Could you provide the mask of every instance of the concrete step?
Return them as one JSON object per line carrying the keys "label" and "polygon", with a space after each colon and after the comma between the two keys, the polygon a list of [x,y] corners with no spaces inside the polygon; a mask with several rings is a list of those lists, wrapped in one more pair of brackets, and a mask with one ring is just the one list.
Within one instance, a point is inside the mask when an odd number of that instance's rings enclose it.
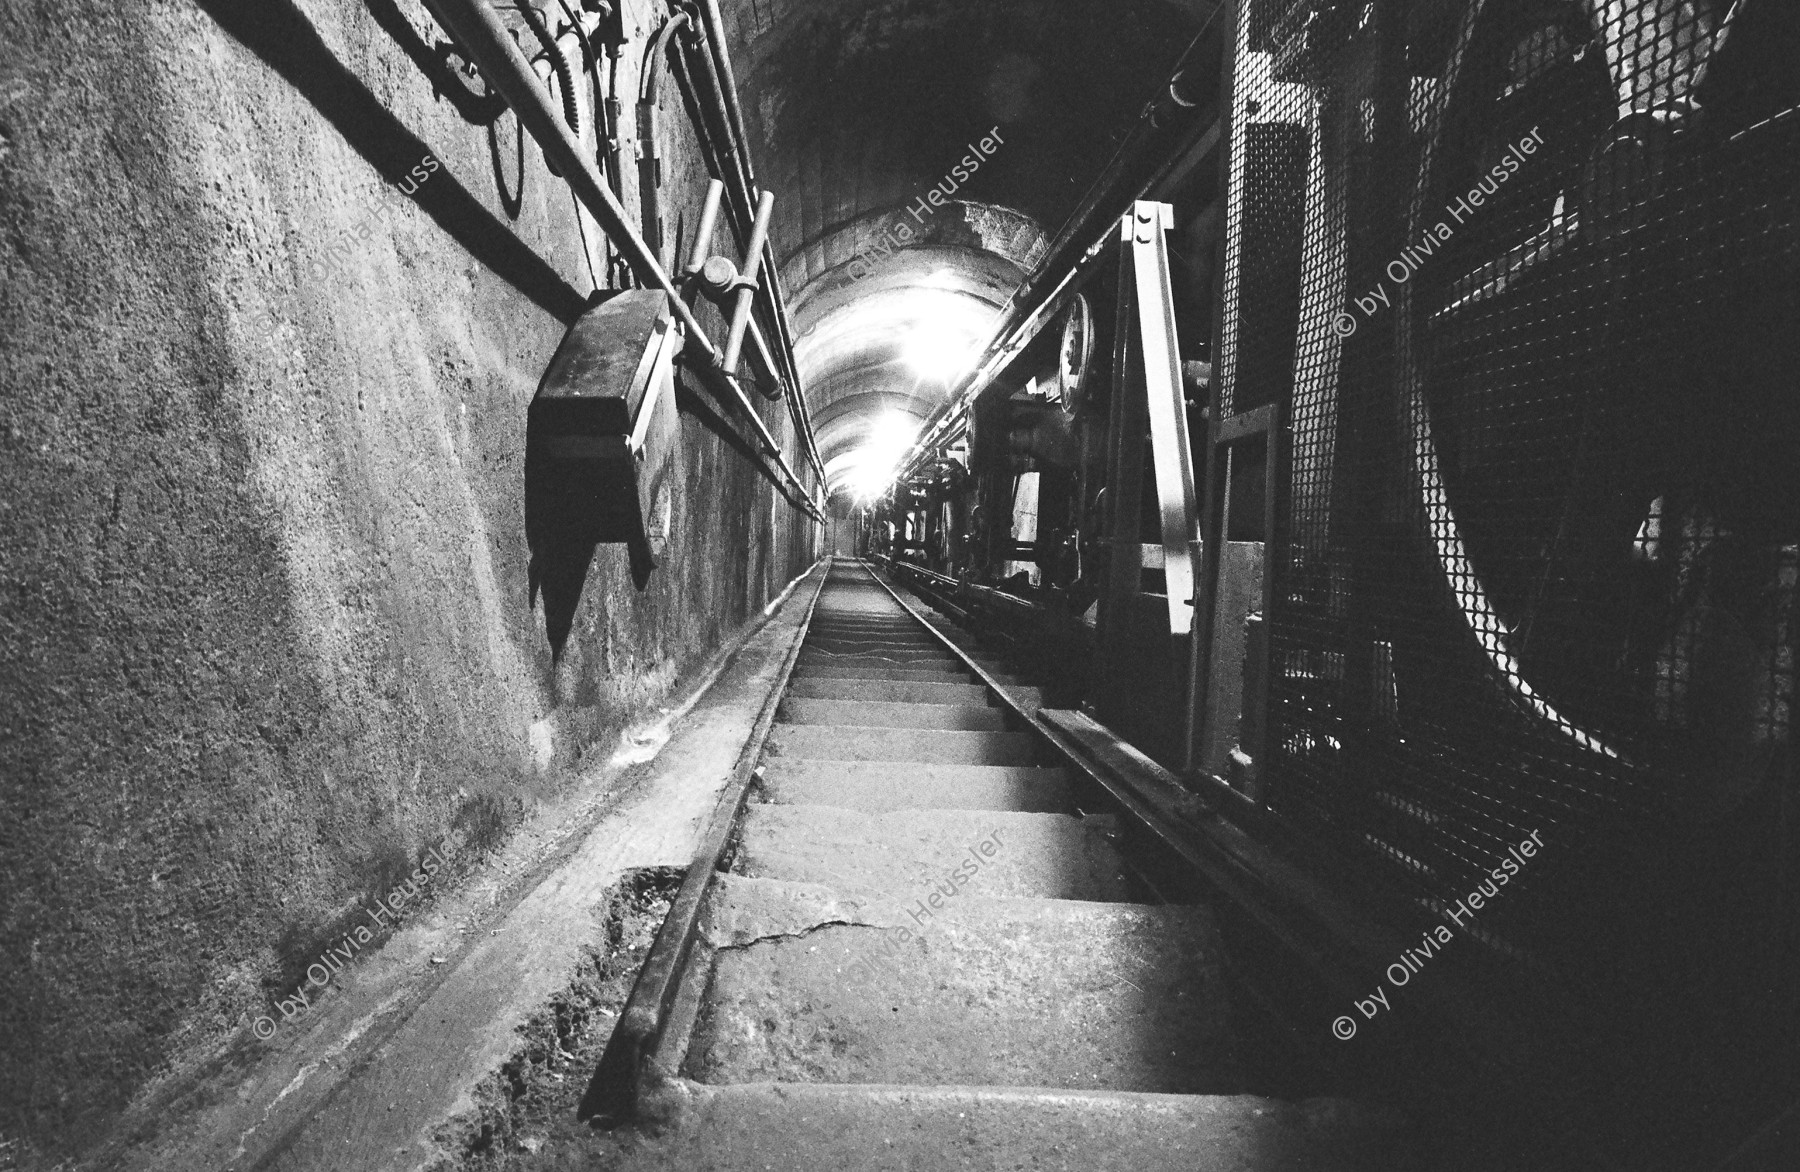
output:
{"label": "concrete step", "polygon": [[1236,1093],[1244,1083],[1230,1042],[1216,928],[1203,908],[956,895],[925,912],[845,896],[827,887],[724,875],[717,878],[703,913],[703,932],[716,950],[711,983],[688,1052],[684,1073],[710,1084],[760,1081],[988,1085],[1197,1094]]}
{"label": "concrete step", "polygon": [[954,665],[961,670],[961,662],[940,649],[848,648],[839,650],[828,647],[817,647],[809,644],[801,651],[799,662],[817,662],[858,663],[864,661],[906,665]]}
{"label": "concrete step", "polygon": [[808,650],[830,650],[836,653],[859,652],[866,653],[893,650],[940,654],[944,652],[941,647],[925,642],[896,637],[889,638],[820,636],[809,637],[806,646]]}
{"label": "concrete step", "polygon": [[1022,813],[979,810],[901,810],[875,814],[826,805],[755,805],[746,807],[734,871],[745,876],[828,885],[841,892],[884,897],[906,904],[925,900],[934,890],[949,895],[1123,902],[1130,898],[1123,867],[1111,838],[1112,822],[1057,813]]}
{"label": "concrete step", "polygon": [[1044,694],[1041,688],[1009,684],[1001,680],[1007,695],[1017,702],[1028,712],[1044,707]]}
{"label": "concrete step", "polygon": [[802,724],[973,731],[1006,731],[1005,714],[1001,709],[984,706],[805,698],[790,696],[785,697],[778,710],[777,720],[791,724]]}
{"label": "concrete step", "polygon": [[809,633],[835,633],[897,635],[909,637],[934,637],[927,627],[903,615],[888,619],[875,619],[847,620],[815,615],[813,622],[809,625]]}
{"label": "concrete step", "polygon": [[1395,1120],[1342,1099],[1319,1098],[1290,1101],[1247,1095],[1198,1096],[992,1087],[755,1083],[726,1086],[688,1086],[681,1115],[664,1130],[633,1145],[615,1162],[586,1164],[632,1172],[959,1172],[1029,1169],[1041,1172],[1355,1172],[1414,1167],[1401,1150],[1408,1138]]}
{"label": "concrete step", "polygon": [[966,675],[941,675],[929,673],[897,673],[885,678],[796,671],[787,691],[788,697],[943,704],[950,705],[985,705],[988,698],[987,689],[971,682]]}
{"label": "concrete step", "polygon": [[888,620],[867,619],[850,620],[816,616],[808,628],[811,634],[849,634],[859,636],[871,635],[917,637],[930,637],[929,632],[919,624],[903,616]]}
{"label": "concrete step", "polygon": [[950,659],[945,655],[941,655],[926,646],[904,646],[893,643],[820,643],[808,641],[804,655],[874,655],[883,659],[890,659],[896,655],[910,659],[918,657],[930,657],[934,659]]}
{"label": "concrete step", "polygon": [[827,805],[872,812],[906,809],[960,809],[1032,812],[1063,812],[1073,805],[1067,777],[1061,770],[1029,766],[986,766],[869,762],[806,761],[772,757],[763,764],[762,800],[769,803]]}
{"label": "concrete step", "polygon": [[816,669],[821,668],[851,669],[863,672],[910,671],[922,671],[940,674],[962,674],[967,678],[960,665],[948,658],[930,657],[837,655],[810,653],[804,653],[796,660],[796,668]]}
{"label": "concrete step", "polygon": [[908,762],[984,765],[1033,765],[1036,745],[1032,736],[1022,732],[971,732],[837,726],[803,725],[775,723],[766,748],[768,756],[818,760]]}
{"label": "concrete step", "polygon": [[859,636],[875,635],[920,638],[930,638],[934,636],[927,628],[905,616],[901,616],[886,620],[869,619],[857,620],[836,619],[816,615],[809,627],[809,634],[847,634]]}
{"label": "concrete step", "polygon": [[964,671],[947,669],[917,669],[884,664],[878,667],[873,667],[814,661],[801,661],[796,664],[794,676],[803,678],[876,679],[915,680],[923,682],[962,685],[973,683],[973,677]]}

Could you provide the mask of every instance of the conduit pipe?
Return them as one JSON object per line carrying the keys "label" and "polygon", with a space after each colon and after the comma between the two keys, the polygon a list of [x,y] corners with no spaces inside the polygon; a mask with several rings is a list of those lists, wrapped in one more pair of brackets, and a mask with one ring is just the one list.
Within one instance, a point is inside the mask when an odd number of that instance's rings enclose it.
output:
{"label": "conduit pipe", "polygon": [[[741,145],[748,143],[747,131],[738,100],[736,83],[724,35],[722,15],[716,0],[700,0],[706,28],[707,38],[721,82],[721,93],[732,130]],[[756,185],[752,162],[747,153],[740,154],[747,184],[753,190]]]}
{"label": "conduit pipe", "polygon": [[736,373],[757,290],[757,277],[768,236],[774,199],[772,193],[763,192],[759,199],[743,263],[735,288],[735,300],[721,364],[728,373]]}
{"label": "conduit pipe", "polygon": [[566,130],[528,62],[487,0],[425,0],[426,4],[475,61],[492,87],[505,98],[526,129],[562,170],[565,179],[627,259],[638,276],[662,289],[670,298],[675,313],[688,332],[688,346],[698,351],[709,363],[717,364],[717,351],[639,233],[631,226],[611,189]]}
{"label": "conduit pipe", "polygon": [[640,234],[632,227],[612,190],[569,133],[532,68],[487,0],[424,0],[432,12],[480,68],[493,89],[501,94],[546,155],[556,162],[566,180],[640,278],[667,294],[674,314],[683,325],[696,372],[715,389],[726,389],[751,421],[766,450],[798,494],[805,508],[814,518],[823,521],[822,511],[789,465],[756,410],[735,379],[720,366],[718,350],[706,336],[702,326]]}
{"label": "conduit pipe", "polygon": [[[707,33],[704,13],[694,6],[680,40],[687,52],[688,76],[707,91],[697,128],[710,148],[717,181],[729,183],[740,231],[752,231],[756,201],[748,143],[740,133],[741,119],[734,123],[721,69],[728,67],[728,56],[722,57],[722,40]],[[794,356],[789,316],[772,246],[765,241],[761,254],[767,292],[764,304],[777,330],[773,347],[759,329],[751,329],[751,339],[770,374],[794,390],[788,397],[790,413],[806,455],[822,485],[827,482]]]}
{"label": "conduit pipe", "polygon": [[[747,130],[740,105],[721,12],[717,0],[698,0],[706,41],[704,53],[708,77],[724,108],[727,135],[732,144],[731,155],[742,172],[744,217],[747,223],[757,188]],[[766,273],[767,303],[776,331],[777,352],[783,362],[787,379],[794,390],[792,398],[796,423],[821,483],[826,479],[801,386],[785,296],[772,246],[765,242],[762,252],[762,268]]]}
{"label": "conduit pipe", "polygon": [[658,84],[663,70],[664,58],[671,37],[689,24],[688,14],[679,12],[667,20],[651,39],[641,75],[637,114],[640,145],[639,182],[643,207],[643,224],[652,237],[646,241],[655,252],[664,247],[660,193],[662,161],[657,151],[657,113],[659,106]]}
{"label": "conduit pipe", "polygon": [[[690,256],[681,274],[680,282],[690,287],[697,281],[710,290],[725,290],[732,278],[720,278],[718,282],[703,276],[711,256],[711,240],[715,229],[725,187],[724,181],[715,178],[710,181],[695,234]],[[768,374],[774,390],[764,390],[761,382],[757,382],[758,390],[771,400],[782,398],[785,392],[785,379],[772,354],[759,325],[753,316],[746,319],[748,334],[762,367]],[[734,278],[736,267],[727,265]]]}

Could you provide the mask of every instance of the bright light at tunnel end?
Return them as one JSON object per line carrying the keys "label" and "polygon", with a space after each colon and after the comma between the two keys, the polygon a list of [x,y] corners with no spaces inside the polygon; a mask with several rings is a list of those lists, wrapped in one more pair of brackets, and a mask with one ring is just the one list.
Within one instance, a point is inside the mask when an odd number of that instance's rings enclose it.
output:
{"label": "bright light at tunnel end", "polygon": [[923,419],[938,410],[974,369],[995,324],[996,308],[966,287],[975,279],[949,267],[939,267],[899,288],[885,288],[846,305],[829,323],[808,332],[799,353],[815,384],[836,368],[856,368],[856,388],[906,402],[910,407],[875,417],[843,418],[838,428],[849,433],[832,441],[837,453],[826,461],[827,480],[834,494],[847,494],[862,505],[885,495],[920,435]]}
{"label": "bright light at tunnel end", "polygon": [[907,340],[902,356],[907,365],[924,379],[936,383],[947,384],[968,371],[973,347],[964,339],[920,332]]}
{"label": "bright light at tunnel end", "polygon": [[858,502],[866,503],[882,495],[892,482],[900,462],[917,438],[920,426],[916,419],[903,413],[892,412],[879,418],[871,427],[863,443],[844,458],[846,469],[843,484]]}
{"label": "bright light at tunnel end", "polygon": [[899,358],[923,380],[946,386],[970,370],[977,346],[991,326],[993,310],[973,304],[965,297],[949,291],[956,275],[948,269],[937,270],[907,297],[902,314],[905,331],[899,349]]}

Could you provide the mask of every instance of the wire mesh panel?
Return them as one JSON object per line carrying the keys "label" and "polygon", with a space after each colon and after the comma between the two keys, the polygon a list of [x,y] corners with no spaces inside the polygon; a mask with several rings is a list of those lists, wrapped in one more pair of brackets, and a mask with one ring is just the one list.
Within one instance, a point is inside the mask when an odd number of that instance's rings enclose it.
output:
{"label": "wire mesh panel", "polygon": [[[1800,594],[1800,144],[1793,5],[1696,0],[1467,0],[1433,3],[1252,0],[1239,21],[1219,397],[1224,416],[1278,402],[1287,420],[1273,542],[1265,783],[1267,802],[1439,914],[1472,889],[1534,829],[1586,852],[1584,863],[1543,867],[1535,900],[1501,901],[1469,931],[1502,955],[1563,960],[1577,952],[1616,854],[1672,825],[1733,844],[1667,868],[1703,870],[1761,948],[1791,940],[1793,658]],[[1589,918],[1527,913],[1558,899]]]}

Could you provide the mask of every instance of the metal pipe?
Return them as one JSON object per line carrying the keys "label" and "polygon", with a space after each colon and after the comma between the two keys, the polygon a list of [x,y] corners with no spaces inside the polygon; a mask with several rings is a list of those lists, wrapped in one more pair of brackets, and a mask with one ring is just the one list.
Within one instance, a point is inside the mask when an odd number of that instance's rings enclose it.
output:
{"label": "metal pipe", "polygon": [[[704,112],[701,127],[717,145],[716,169],[731,178],[734,213],[741,232],[754,223],[754,211],[747,143],[741,142],[728,112],[725,86],[720,76],[717,56],[708,45],[704,26],[690,22],[681,43],[690,51],[689,75],[704,81],[712,101],[708,104],[719,125],[707,128]],[[771,246],[764,240],[762,267],[770,273],[767,308],[776,325],[779,347],[770,352],[781,359],[780,365],[770,364],[770,371],[796,388],[800,385],[797,368],[791,357],[792,345]],[[809,448],[808,456],[823,480],[822,464]],[[695,271],[705,262],[703,257],[689,269]]]}
{"label": "metal pipe", "polygon": [[768,372],[774,391],[762,391],[768,399],[778,399],[784,396],[786,381],[770,349],[766,338],[759,324],[751,317],[748,323],[748,334],[759,364]]}
{"label": "metal pipe", "polygon": [[767,455],[775,461],[796,489],[807,512],[822,523],[825,519],[817,504],[785,460],[777,443],[737,380],[717,366],[709,365],[699,370],[700,376],[718,387],[723,387],[737,402],[752,423]]}
{"label": "metal pipe", "polygon": [[[698,240],[688,267],[682,279],[691,289],[695,280],[708,297],[716,302],[730,300],[735,302],[739,287],[737,266],[727,257],[719,255],[707,256],[703,242]],[[754,315],[747,317],[747,335],[758,361],[769,378],[756,381],[757,389],[770,400],[782,398],[785,392],[785,378],[769,347],[766,337]],[[722,185],[715,179],[709,189],[709,196],[713,196]]]}
{"label": "metal pipe", "polygon": [[[721,167],[737,179],[742,189],[737,193],[741,220],[748,220],[754,173],[748,141],[717,3],[702,9],[703,26],[689,25],[695,36],[689,43],[700,60],[700,71],[723,110],[726,165]],[[794,352],[791,321],[772,244],[764,243],[763,268],[767,270],[767,306],[776,331],[775,352],[782,362],[782,368],[806,424],[800,429],[805,439],[809,459],[823,484],[826,475],[816,446]]]}
{"label": "metal pipe", "polygon": [[610,187],[568,132],[528,62],[487,0],[424,0],[431,11],[481,69],[492,88],[503,96],[543,151],[559,165],[563,177],[641,277],[667,294],[673,313],[686,329],[686,347],[701,358],[696,368],[702,379],[725,385],[752,422],[779,468],[797,491],[808,512],[820,521],[824,519],[805,487],[782,456],[770,433],[734,378],[719,365],[719,355],[698,320],[639,233],[630,224]]}
{"label": "metal pipe", "polygon": [[676,13],[651,38],[642,69],[637,113],[640,148],[638,168],[642,222],[647,242],[659,257],[668,255],[671,267],[677,259],[665,251],[660,188],[662,183],[662,160],[657,151],[658,133],[659,80],[663,71],[663,60],[670,36],[689,22],[686,13]]}
{"label": "metal pipe", "polygon": [[1133,159],[1161,127],[1161,120],[1167,106],[1186,111],[1194,106],[1177,95],[1176,88],[1190,62],[1210,35],[1215,33],[1215,22],[1224,6],[1220,4],[1208,16],[1171,71],[1164,91],[1141,110],[1138,118],[1047,247],[1039,264],[1024,284],[1025,289],[1035,288],[1045,273],[1060,265],[1063,252],[1085,234],[1087,226],[1097,219],[1112,220],[1111,209],[1118,204],[1117,189],[1131,178],[1126,173]]}
{"label": "metal pipe", "polygon": [[[1130,208],[1116,206],[1120,187],[1142,192],[1161,184],[1181,161],[1210,139],[1216,144],[1224,132],[1224,120],[1204,121],[1191,115],[1179,134],[1164,129],[1162,140],[1173,140],[1174,162],[1153,169],[1148,179],[1132,187],[1130,170],[1150,137],[1144,132],[1152,113],[1161,103],[1176,104],[1166,95],[1147,106],[1139,122],[1089,189],[1081,205],[1069,216],[1029,277],[1010,296],[999,312],[997,330],[968,376],[953,388],[949,400],[928,419],[914,443],[897,465],[896,481],[914,476],[927,454],[946,438],[984,390],[1042,329],[1048,318],[1066,305],[1117,232],[1117,217]],[[1177,64],[1170,81],[1171,88],[1214,27],[1210,16]],[[1073,246],[1091,233],[1094,241],[1077,255]],[[1041,293],[1051,274],[1060,274],[1048,295]]]}
{"label": "metal pipe", "polygon": [[669,37],[689,25],[689,15],[684,12],[678,12],[667,20],[653,36],[646,58],[646,65],[640,81],[640,105],[655,106],[659,100],[657,91],[660,71],[654,67],[660,60],[666,48]]}
{"label": "metal pipe", "polygon": [[[731,184],[739,230],[746,231],[753,215],[753,198],[748,169],[740,151],[739,142],[727,110],[724,87],[718,68],[716,56],[712,53],[703,27],[690,22],[681,41],[688,51],[690,74],[703,81],[711,98],[701,118],[708,135],[723,152],[718,168]],[[710,124],[708,114],[717,121],[716,127]]]}
{"label": "metal pipe", "polygon": [[632,227],[611,189],[567,131],[528,62],[487,0],[425,0],[427,6],[482,70],[489,84],[507,100],[522,124],[561,168],[564,178],[622,252],[639,277],[661,288],[670,298],[673,310],[688,332],[688,345],[699,350],[709,361],[716,361],[717,351],[640,234]]}
{"label": "metal pipe", "polygon": [[735,375],[757,288],[757,278],[767,240],[774,199],[773,194],[765,191],[760,195],[736,291],[736,298],[721,365],[728,372]]}
{"label": "metal pipe", "polygon": [[[722,84],[721,90],[730,124],[740,143],[748,144],[748,137],[737,95],[737,87],[724,34],[723,21],[717,0],[701,0],[708,41]],[[752,161],[748,158],[747,147],[742,159],[748,185],[753,191],[756,185]]]}
{"label": "metal pipe", "polygon": [[710,181],[703,205],[685,274],[691,276],[700,272],[711,252],[711,240],[715,230],[725,186],[723,182],[715,178]]}
{"label": "metal pipe", "polygon": [[[743,115],[720,8],[716,0],[702,0],[701,7],[705,27],[708,52],[715,71],[718,88],[728,121],[727,129],[735,141],[734,155],[742,167],[747,198],[757,187],[746,122]],[[788,314],[772,249],[765,240],[762,262],[770,274],[768,282],[768,306],[777,329],[789,380],[798,388],[799,374],[793,360],[793,340],[788,331]]]}

